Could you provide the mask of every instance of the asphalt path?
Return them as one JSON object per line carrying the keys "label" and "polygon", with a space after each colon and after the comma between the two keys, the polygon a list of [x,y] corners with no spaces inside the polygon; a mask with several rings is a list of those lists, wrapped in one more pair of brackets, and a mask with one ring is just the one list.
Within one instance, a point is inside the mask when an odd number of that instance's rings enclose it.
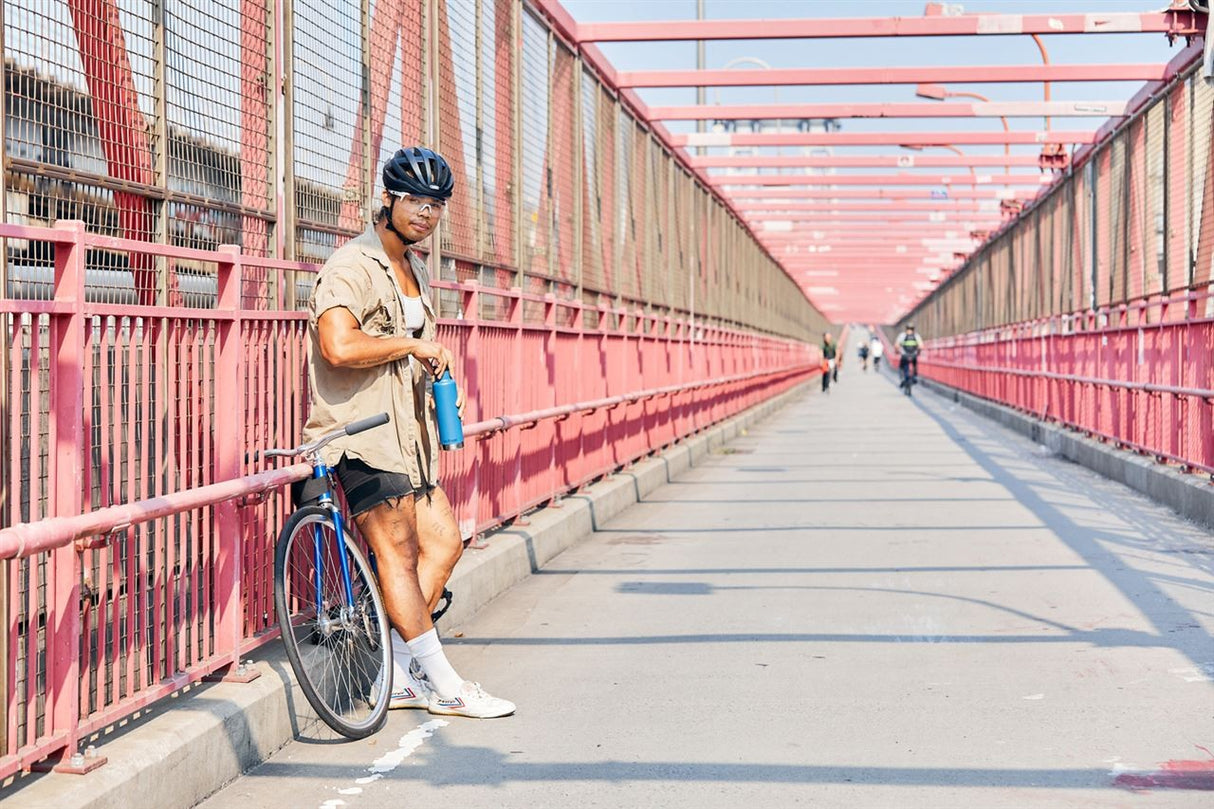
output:
{"label": "asphalt path", "polygon": [[515,717],[481,722],[398,710],[371,740],[346,744],[314,725],[272,758],[200,805],[206,809],[481,807],[528,809],[551,807],[987,807],[1214,807],[1214,541],[1207,532],[1120,486],[1059,459],[944,399],[919,391],[913,400],[852,360],[829,395],[811,391],[599,530],[460,627],[443,627],[446,648],[457,669],[520,706]]}

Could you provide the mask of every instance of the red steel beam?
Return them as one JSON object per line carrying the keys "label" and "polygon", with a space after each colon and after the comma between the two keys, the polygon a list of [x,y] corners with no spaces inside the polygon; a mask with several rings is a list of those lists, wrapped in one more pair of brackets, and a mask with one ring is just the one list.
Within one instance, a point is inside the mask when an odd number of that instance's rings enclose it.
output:
{"label": "red steel beam", "polygon": [[[890,221],[913,221],[927,224],[932,222],[934,217],[944,218],[941,221],[973,223],[1001,220],[1001,213],[998,208],[950,208],[938,210],[915,207],[904,207],[897,209],[875,205],[858,211],[845,209],[834,211],[832,206],[815,203],[802,203],[789,211],[764,211],[759,215],[742,217],[745,221],[756,223],[770,219],[814,222],[853,221],[868,222],[881,221],[883,216],[888,216]],[[960,215],[961,220],[948,219]],[[859,203],[846,203],[852,206]]]}
{"label": "red steel beam", "polygon": [[[829,245],[833,248],[841,245],[866,244],[876,240],[884,240],[881,244],[889,244],[898,239],[901,243],[931,246],[946,245],[950,247],[963,246],[966,253],[976,247],[976,241],[966,236],[957,235],[956,231],[929,233],[917,233],[905,230],[882,232],[874,230],[868,231],[830,231],[823,240],[809,238],[809,234],[801,234],[798,240],[789,239],[784,243],[811,246]],[[781,243],[774,240],[763,239],[769,246]]]}
{"label": "red steel beam", "polygon": [[1026,185],[1037,186],[1049,184],[1056,179],[1053,174],[1010,174],[976,175],[966,173],[954,175],[875,174],[869,175],[745,175],[711,174],[707,177],[713,185],[721,188],[752,185],[773,186],[807,186],[826,187],[840,185],[876,185],[880,186],[899,185]]}
{"label": "red steel beam", "polygon": [[[900,261],[904,264],[911,262],[924,263],[947,255],[950,260],[954,253],[969,253],[975,248],[955,248],[951,246],[938,248],[927,246],[914,246],[896,254],[889,243],[857,241],[853,246],[846,248],[838,247],[822,253],[806,253],[806,257],[821,258],[821,262],[803,262],[809,266],[832,265],[840,258],[850,258],[855,257],[865,261],[876,262],[885,259]],[[792,254],[785,257],[785,264],[791,268],[798,266],[798,254]]]}
{"label": "red steel beam", "polygon": [[963,227],[957,224],[941,223],[931,223],[911,224],[895,222],[890,223],[874,221],[866,223],[824,223],[820,225],[807,225],[787,231],[760,230],[761,238],[778,235],[795,235],[807,240],[817,240],[814,234],[821,234],[821,238],[832,238],[840,234],[877,233],[899,236],[933,238],[935,234],[962,234],[965,239],[974,228]]}
{"label": "red steel beam", "polygon": [[810,245],[830,245],[848,242],[853,239],[881,238],[891,243],[958,242],[973,244],[978,240],[971,237],[971,229],[954,226],[929,229],[896,223],[883,229],[875,225],[868,227],[847,227],[837,228],[828,226],[812,227],[790,231],[771,231],[761,232],[759,238],[768,244],[791,243]]}
{"label": "red steel beam", "polygon": [[861,68],[802,68],[729,70],[725,69],[624,71],[617,73],[618,86],[622,88],[761,86],[930,84],[1019,83],[1112,81],[1146,81],[1163,79],[1167,67],[1163,64],[1110,64],[1044,64],[1004,66],[917,66]]}
{"label": "red steel beam", "polygon": [[700,168],[721,168],[734,167],[757,168],[928,168],[988,166],[1005,166],[1038,167],[1038,157],[1034,155],[928,155],[889,154],[856,156],[830,155],[797,155],[783,156],[761,155],[732,155],[694,156],[689,159],[691,165]]}
{"label": "red steel beam", "polygon": [[962,145],[997,145],[1088,144],[1094,142],[1097,131],[1058,131],[1014,130],[1010,131],[978,132],[944,131],[928,132],[842,132],[820,133],[697,133],[671,134],[670,141],[673,145],[687,147],[817,146],[831,147],[905,145],[925,146]]}
{"label": "red steel beam", "polygon": [[[796,229],[787,231],[775,230],[757,230],[758,238],[768,242],[776,241],[778,237],[809,243],[819,238],[828,239],[834,238],[835,233],[855,227],[861,230],[867,229],[858,226],[879,226],[885,222],[880,217],[861,222],[835,224],[831,222],[803,222]],[[930,223],[891,219],[886,229],[894,232],[915,231],[921,236],[929,236],[940,233],[959,233],[968,235],[973,232],[986,232],[992,229],[989,224],[979,224],[966,221],[954,222]]]}
{"label": "red steel beam", "polygon": [[785,259],[791,266],[799,261],[829,262],[836,258],[856,256],[877,260],[885,258],[902,261],[942,256],[947,252],[970,252],[966,250],[954,250],[952,245],[938,247],[919,244],[896,243],[891,241],[875,240],[857,241],[852,244],[825,244],[809,243],[804,240],[797,241],[763,240],[770,245],[782,245],[797,248],[785,254]]}
{"label": "red steel beam", "polygon": [[[830,234],[840,230],[895,229],[896,233],[904,229],[922,233],[938,232],[928,228],[938,228],[940,232],[949,232],[958,231],[967,233],[977,230],[989,230],[1000,223],[992,221],[988,222],[929,222],[901,217],[890,217],[889,219],[877,218],[858,221],[810,221],[802,227],[791,232],[809,236],[818,232]],[[759,230],[760,238],[778,233],[779,231]]]}
{"label": "red steel beam", "polygon": [[689,20],[585,23],[575,26],[578,42],[782,39],[798,39],[1046,34],[1137,33],[1159,33],[1182,35],[1205,30],[1205,17],[1194,12],[1150,12],[1071,14],[974,14],[951,16],[712,20]]}
{"label": "red steel beam", "polygon": [[[753,203],[746,206],[747,210],[753,210],[755,202],[760,207],[780,207],[780,201],[793,201],[811,199],[881,198],[900,199],[934,199],[931,189],[899,188],[820,189],[781,188],[737,190],[730,196],[734,204]],[[978,199],[1034,198],[1037,192],[1018,189],[981,188],[966,188],[962,189],[949,189],[949,199],[967,198]]]}
{"label": "red steel beam", "polygon": [[930,214],[940,212],[991,212],[991,208],[982,206],[981,202],[964,202],[949,200],[939,200],[930,205],[918,204],[914,201],[893,201],[886,203],[836,203],[808,204],[800,210],[829,212],[842,211],[866,211],[887,213],[896,212],[917,212],[921,214]]}
{"label": "red steel beam", "polygon": [[826,103],[654,106],[648,108],[649,120],[732,120],[912,118],[1038,117],[1106,117],[1123,115],[1127,102],[1115,100],[1090,100],[1086,101],[1016,101],[1008,102]]}
{"label": "red steel beam", "polygon": [[[788,194],[761,194],[755,189],[735,192],[730,198],[733,203],[750,211],[757,209],[781,209],[784,205],[778,200],[867,199],[936,199],[931,189],[897,188],[860,188],[806,189],[797,188],[781,189],[769,189],[765,191],[788,191]],[[987,188],[949,189],[948,199],[1032,199],[1037,195],[1034,191]]]}

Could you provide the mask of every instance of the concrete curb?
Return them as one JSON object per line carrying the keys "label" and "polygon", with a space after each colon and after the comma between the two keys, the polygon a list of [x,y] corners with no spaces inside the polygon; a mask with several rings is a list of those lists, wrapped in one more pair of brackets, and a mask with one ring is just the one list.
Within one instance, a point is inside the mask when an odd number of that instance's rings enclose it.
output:
{"label": "concrete curb", "polygon": [[1005,406],[921,377],[919,384],[1031,439],[1063,457],[1133,489],[1173,509],[1183,516],[1207,526],[1214,527],[1214,487],[1199,477],[1156,462],[1152,458],[1118,448],[1065,427],[1045,421]]}
{"label": "concrete curb", "polygon": [[[27,809],[129,809],[133,807],[188,809],[262,761],[295,737],[333,738],[335,734],[317,720],[298,688],[279,642],[255,651],[253,664],[263,675],[250,683],[199,684],[149,708],[123,728],[97,742],[108,763],[84,777],[53,773],[0,790],[0,806]],[[672,480],[745,430],[811,389],[806,382],[743,413],[686,438],[656,455],[645,459],[527,517],[527,524],[508,527],[491,534],[486,548],[469,550],[456,568],[449,587],[458,595],[443,622],[446,632],[468,620],[482,607],[652,491]]]}

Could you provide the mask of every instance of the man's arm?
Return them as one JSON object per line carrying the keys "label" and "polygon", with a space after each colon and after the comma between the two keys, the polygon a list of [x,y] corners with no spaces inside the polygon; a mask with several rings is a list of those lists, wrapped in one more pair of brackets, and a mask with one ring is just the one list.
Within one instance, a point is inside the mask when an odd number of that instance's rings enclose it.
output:
{"label": "man's arm", "polygon": [[317,322],[319,344],[322,356],[332,366],[350,368],[368,368],[413,356],[422,362],[423,366],[435,376],[439,376],[453,364],[453,355],[439,343],[406,337],[372,337],[361,329],[358,321],[347,308],[336,306],[323,312]]}

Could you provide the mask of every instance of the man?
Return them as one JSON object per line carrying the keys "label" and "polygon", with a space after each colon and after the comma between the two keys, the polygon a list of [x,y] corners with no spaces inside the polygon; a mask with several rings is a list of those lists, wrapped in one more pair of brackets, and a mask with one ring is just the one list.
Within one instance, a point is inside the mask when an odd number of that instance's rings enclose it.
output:
{"label": "man", "polygon": [[884,351],[884,347],[879,337],[874,332],[870,344],[870,353],[873,359],[873,366],[875,371],[879,371],[880,362]]}
{"label": "man", "polygon": [[901,387],[909,391],[910,387],[914,385],[917,380],[917,360],[922,347],[922,341],[915,331],[913,324],[907,324],[905,331],[896,344],[900,357]]}
{"label": "man", "polygon": [[823,361],[822,384],[822,392],[828,392],[832,378],[836,371],[837,348],[830,333],[825,333],[823,337],[822,350]]}
{"label": "man", "polygon": [[432,234],[455,187],[452,172],[444,159],[429,149],[416,147],[399,150],[383,167],[383,206],[370,229],[335,252],[319,273],[310,305],[309,362],[312,408],[303,438],[308,441],[353,420],[387,411],[391,425],[334,441],[326,448],[324,460],[335,469],[354,519],[377,560],[378,578],[388,618],[394,629],[392,708],[425,708],[436,714],[489,718],[513,714],[515,706],[461,677],[447,660],[430,616],[464,547],[452,508],[438,482],[438,434],[428,376],[438,377],[453,364],[452,352],[435,341],[436,325],[426,264],[409,248]]}

